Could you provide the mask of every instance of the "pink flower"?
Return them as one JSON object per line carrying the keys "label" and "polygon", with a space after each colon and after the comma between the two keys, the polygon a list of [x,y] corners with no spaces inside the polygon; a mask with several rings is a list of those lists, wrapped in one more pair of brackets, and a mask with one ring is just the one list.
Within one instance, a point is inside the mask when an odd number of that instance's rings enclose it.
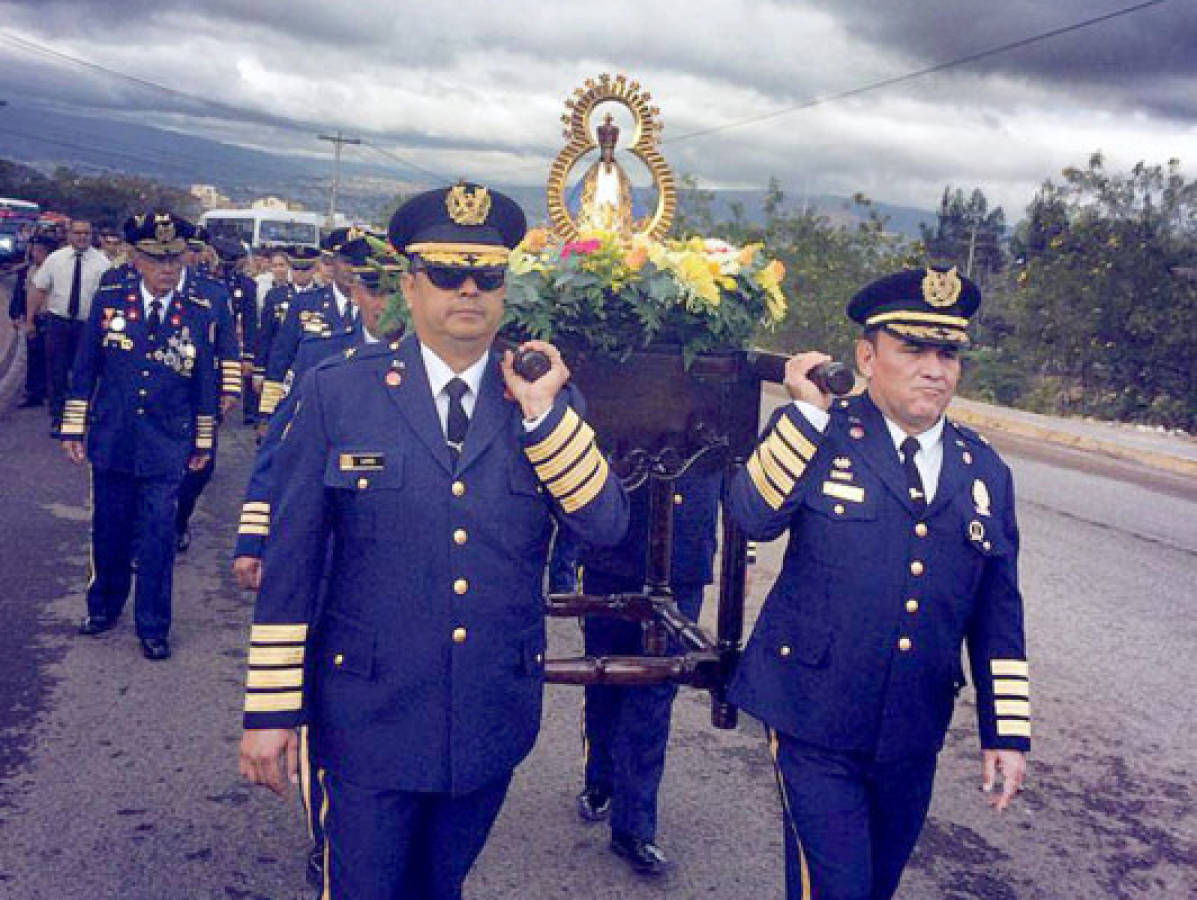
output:
{"label": "pink flower", "polygon": [[597,251],[601,248],[602,244],[601,240],[595,239],[571,242],[564,245],[561,252],[561,259],[567,259],[572,255],[576,255],[583,256],[591,254]]}

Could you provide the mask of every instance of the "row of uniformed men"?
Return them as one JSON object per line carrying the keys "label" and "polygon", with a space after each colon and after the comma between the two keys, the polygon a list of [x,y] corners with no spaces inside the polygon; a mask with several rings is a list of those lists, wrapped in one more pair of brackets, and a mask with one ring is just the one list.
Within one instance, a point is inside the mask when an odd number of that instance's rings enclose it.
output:
{"label": "row of uniformed men", "polygon": [[[241,765],[246,776],[280,792],[303,771],[319,788],[320,865],[310,867],[326,897],[457,897],[503,801],[515,765],[529,752],[538,729],[545,648],[541,585],[552,533],[564,528],[581,541],[589,593],[639,589],[645,513],[609,472],[557,349],[536,341],[553,366],[530,384],[491,346],[503,314],[505,258],[524,233],[524,216],[508,197],[465,184],[420,195],[396,212],[387,238],[409,263],[399,278],[415,334],[329,356],[308,370],[273,421],[255,468],[267,486],[246,501],[238,547],[238,578],[259,589],[251,638]],[[790,361],[785,384],[795,402],[775,413],[748,465],[724,491],[716,480],[686,488],[675,514],[679,534],[674,589],[695,614],[709,570],[719,495],[750,537],[769,539],[789,528],[794,536],[732,688],[732,700],[770,725],[782,797],[789,896],[884,897],[892,894],[924,820],[938,751],[962,677],[960,647],[968,641],[988,790],[1005,778],[995,806],[1007,806],[1021,783],[1029,740],[1028,677],[1016,574],[1017,536],[1009,471],[978,436],[944,419],[979,292],[953,271],[917,270],[882,279],[857,295],[848,313],[865,328],[856,358],[870,391],[834,405],[805,376],[825,356],[803,353]],[[645,873],[658,874],[665,860],[653,843],[656,782],[634,784],[637,753],[663,762],[669,700],[646,703],[655,733],[639,743],[647,688],[616,696],[588,695],[588,736],[606,749],[589,767],[578,810],[588,821],[612,815],[612,849]],[[325,309],[299,329],[316,344],[337,334]],[[624,638],[588,626],[588,651],[609,654]]]}

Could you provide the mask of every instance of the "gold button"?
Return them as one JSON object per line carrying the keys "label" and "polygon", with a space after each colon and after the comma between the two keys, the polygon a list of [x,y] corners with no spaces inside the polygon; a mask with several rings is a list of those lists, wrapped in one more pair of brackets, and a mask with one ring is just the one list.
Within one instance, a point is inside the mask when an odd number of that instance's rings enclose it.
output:
{"label": "gold button", "polygon": [[984,541],[982,545],[983,549],[987,551],[991,549],[991,541]]}
{"label": "gold button", "polygon": [[466,491],[466,487],[464,483],[460,481],[454,481],[451,487],[452,494],[456,497],[462,497]]}
{"label": "gold button", "polygon": [[922,522],[920,522],[915,525],[914,532],[919,538],[925,537],[928,533],[928,528],[926,524]]}
{"label": "gold button", "polygon": [[456,529],[453,534],[453,540],[458,545],[464,545],[468,539],[468,532],[464,529]]}
{"label": "gold button", "polygon": [[143,397],[147,395],[148,391],[143,388],[138,390],[138,394]]}
{"label": "gold button", "polygon": [[910,573],[915,576],[920,576],[925,572],[925,565],[920,561],[916,560],[910,563]]}
{"label": "gold button", "polygon": [[672,501],[674,505],[682,505],[684,498],[682,494],[677,493],[672,496]]}
{"label": "gold button", "polygon": [[334,656],[333,661],[334,665],[339,667],[343,665],[344,659],[344,655],[339,653]]}
{"label": "gold button", "polygon": [[369,485],[369,481],[367,477],[362,477],[357,480],[357,487],[360,489],[366,489]]}
{"label": "gold button", "polygon": [[833,508],[834,513],[837,515],[843,515],[845,512],[845,507],[841,504],[836,504]]}
{"label": "gold button", "polygon": [[467,630],[463,627],[456,627],[452,633],[452,640],[456,643],[460,644],[465,642],[467,638]]}
{"label": "gold button", "polygon": [[901,652],[906,652],[910,650],[912,646],[912,640],[906,637],[899,638],[898,647]]}
{"label": "gold button", "polygon": [[913,598],[907,600],[905,604],[905,608],[908,613],[916,613],[919,608],[919,604],[918,600]]}
{"label": "gold button", "polygon": [[787,645],[782,645],[779,649],[779,654],[783,657],[787,657],[791,655],[792,651],[791,647]]}
{"label": "gold button", "polygon": [[535,663],[539,665],[543,663],[544,659],[543,654],[537,653],[534,658]]}
{"label": "gold button", "polygon": [[469,589],[468,580],[461,578],[454,581],[453,587],[454,591],[457,595],[464,595]]}

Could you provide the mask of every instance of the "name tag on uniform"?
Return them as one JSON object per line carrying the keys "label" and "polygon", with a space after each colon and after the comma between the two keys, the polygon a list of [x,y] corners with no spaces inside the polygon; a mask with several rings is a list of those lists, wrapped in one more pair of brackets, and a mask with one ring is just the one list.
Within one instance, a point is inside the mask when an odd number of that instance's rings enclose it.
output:
{"label": "name tag on uniform", "polygon": [[385,455],[381,453],[366,453],[362,454],[342,453],[339,457],[339,471],[375,471],[384,469]]}
{"label": "name tag on uniform", "polygon": [[118,349],[124,351],[130,351],[134,348],[134,343],[132,339],[123,334],[109,332],[104,336],[103,346],[112,349]]}
{"label": "name tag on uniform", "polygon": [[325,330],[325,326],[322,320],[318,319],[311,319],[303,324],[303,330],[308,333],[313,333],[320,334]]}
{"label": "name tag on uniform", "polygon": [[855,503],[864,503],[865,495],[864,489],[858,486],[843,484],[831,481],[827,481],[823,483],[822,490],[823,494],[842,500]]}

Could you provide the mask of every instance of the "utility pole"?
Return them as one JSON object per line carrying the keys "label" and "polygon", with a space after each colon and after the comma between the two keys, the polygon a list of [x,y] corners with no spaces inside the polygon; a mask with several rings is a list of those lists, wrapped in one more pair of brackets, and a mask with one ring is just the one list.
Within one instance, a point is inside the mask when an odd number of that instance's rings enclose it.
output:
{"label": "utility pole", "polygon": [[355,145],[361,144],[361,139],[344,137],[342,132],[339,128],[335,136],[323,134],[318,135],[318,139],[328,141],[334,144],[335,148],[334,155],[334,172],[331,190],[328,224],[329,228],[335,227],[335,220],[339,180],[340,165],[342,146],[346,144]]}

